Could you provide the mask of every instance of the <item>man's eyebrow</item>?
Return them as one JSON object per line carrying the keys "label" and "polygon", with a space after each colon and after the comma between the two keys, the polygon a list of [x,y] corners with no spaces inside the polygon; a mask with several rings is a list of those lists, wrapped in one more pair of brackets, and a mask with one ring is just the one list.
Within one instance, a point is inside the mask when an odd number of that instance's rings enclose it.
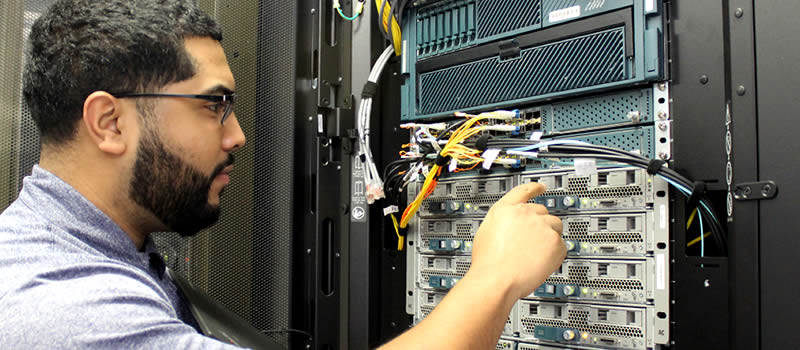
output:
{"label": "man's eyebrow", "polygon": [[220,84],[218,84],[214,86],[203,91],[202,94],[209,95],[227,95],[234,94],[234,91],[230,89],[224,85]]}

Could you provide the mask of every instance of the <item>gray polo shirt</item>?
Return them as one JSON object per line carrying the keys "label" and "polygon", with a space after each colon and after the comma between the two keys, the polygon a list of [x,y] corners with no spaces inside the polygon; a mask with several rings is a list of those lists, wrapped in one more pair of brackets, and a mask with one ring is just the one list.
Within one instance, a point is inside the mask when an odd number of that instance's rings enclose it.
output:
{"label": "gray polo shirt", "polygon": [[143,251],[138,251],[132,241],[120,227],[72,187],[48,171],[35,166],[32,175],[25,178],[23,188],[17,200],[0,215],[0,349],[233,349],[237,348],[199,334],[195,328],[195,322],[178,293],[175,284],[163,270],[163,264],[150,262],[156,252],[152,241],[148,239]]}

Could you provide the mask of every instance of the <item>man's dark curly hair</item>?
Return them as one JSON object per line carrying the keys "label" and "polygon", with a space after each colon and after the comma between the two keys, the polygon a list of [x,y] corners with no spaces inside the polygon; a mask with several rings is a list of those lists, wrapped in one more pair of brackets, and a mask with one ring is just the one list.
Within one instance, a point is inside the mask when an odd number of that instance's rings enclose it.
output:
{"label": "man's dark curly hair", "polygon": [[183,81],[195,76],[195,66],[184,45],[184,39],[192,37],[209,37],[219,41],[223,40],[221,30],[215,20],[197,8],[191,0],[58,0],[36,20],[31,31],[23,79],[23,95],[40,133],[43,144],[61,144],[74,138],[86,98],[95,91],[122,92],[149,92],[156,91],[171,83]]}

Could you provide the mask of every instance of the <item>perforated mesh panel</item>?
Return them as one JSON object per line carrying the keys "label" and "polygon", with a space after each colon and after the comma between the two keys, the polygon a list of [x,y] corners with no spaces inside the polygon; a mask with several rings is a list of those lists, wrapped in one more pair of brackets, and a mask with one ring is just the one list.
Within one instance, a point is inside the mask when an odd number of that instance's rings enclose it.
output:
{"label": "perforated mesh panel", "polygon": [[24,52],[31,26],[35,20],[54,0],[7,0],[0,3],[0,36],[0,78],[3,82],[0,88],[0,145],[0,210],[4,210],[17,197],[24,177],[30,174],[34,164],[38,163],[40,147],[38,131],[22,98],[22,74],[24,63]]}
{"label": "perforated mesh panel", "polygon": [[567,308],[567,320],[536,317],[523,316],[521,320],[522,330],[522,334],[532,335],[535,334],[535,326],[541,326],[576,329],[579,332],[588,332],[593,335],[606,336],[626,337],[630,338],[632,337],[639,338],[643,337],[643,332],[640,327],[606,324],[595,322],[589,323],[589,310],[581,309]]}
{"label": "perforated mesh panel", "polygon": [[651,95],[639,90],[630,92],[596,97],[563,103],[555,104],[543,114],[543,124],[551,127],[551,132],[564,132],[579,129],[619,124],[630,123],[629,113],[635,111],[639,113],[639,120],[643,122],[652,121]]}
{"label": "perforated mesh panel", "polygon": [[554,284],[576,284],[582,287],[596,288],[610,290],[628,291],[631,290],[643,290],[643,285],[641,281],[632,279],[605,278],[589,277],[590,267],[585,265],[566,265],[567,276],[551,276],[546,279],[545,283]]}
{"label": "perforated mesh panel", "polygon": [[428,114],[451,111],[493,103],[531,97],[551,93],[598,85],[626,79],[624,32],[622,28],[618,28],[523,50],[518,58],[502,61],[496,56],[457,66],[420,74],[418,85],[420,102],[418,109],[420,114]]}

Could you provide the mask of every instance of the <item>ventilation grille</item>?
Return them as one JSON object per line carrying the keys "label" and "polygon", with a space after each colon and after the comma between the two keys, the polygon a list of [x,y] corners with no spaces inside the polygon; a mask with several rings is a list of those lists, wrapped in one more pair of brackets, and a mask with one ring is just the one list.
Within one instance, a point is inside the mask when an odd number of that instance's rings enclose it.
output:
{"label": "ventilation grille", "polygon": [[486,38],[491,36],[511,32],[526,27],[536,25],[541,23],[541,0],[481,0],[478,4],[478,38]]}
{"label": "ventilation grille", "polygon": [[429,280],[430,276],[438,276],[447,277],[462,278],[466,273],[469,269],[471,264],[469,261],[456,261],[455,266],[456,264],[455,271],[440,270],[434,269],[425,269],[420,272],[421,278],[421,282],[427,285]]}
{"label": "ventilation grille", "polygon": [[[581,178],[569,178],[568,190],[560,190],[546,191],[542,196],[576,196],[580,198],[595,199],[627,198],[637,196],[643,196],[643,191],[642,186],[638,185],[618,186],[613,187],[609,186],[596,187],[592,188],[588,187],[588,176]],[[533,198],[529,202],[533,203]]]}
{"label": "ventilation grille", "polygon": [[541,24],[541,5],[540,0],[472,0],[470,1],[456,1],[440,2],[417,10],[416,19],[416,38],[417,58],[421,59],[457,50],[477,43],[481,40],[497,35],[512,32],[520,29]]}
{"label": "ventilation grille", "polygon": [[[622,337],[629,338],[642,338],[643,334],[642,329],[638,327],[596,323],[595,322],[589,323],[589,312],[585,310],[568,309],[567,320],[553,319],[548,319],[536,317],[522,317],[521,322],[522,328],[522,334],[529,335],[534,335],[536,326],[576,329],[579,332],[588,332],[594,335]],[[606,310],[597,310],[601,312]]]}
{"label": "ventilation grille", "polygon": [[652,121],[652,106],[651,95],[645,90],[636,90],[636,91],[572,101],[553,105],[551,109],[548,109],[548,113],[543,113],[543,125],[551,126],[551,132],[564,132],[581,129],[629,123],[633,121],[628,117],[631,112],[639,112],[639,122]]}
{"label": "ventilation grille", "polygon": [[626,279],[594,278],[588,279],[588,266],[571,266],[567,277],[559,276],[552,276],[546,279],[544,283],[551,284],[576,284],[584,287],[607,290],[624,291],[639,290],[643,290],[643,286],[641,281]]}
{"label": "ventilation grille", "polygon": [[569,138],[597,145],[622,149],[628,151],[638,152],[647,157],[652,158],[654,153],[653,136],[654,131],[652,126],[633,130],[613,132],[600,134],[595,134],[583,136],[574,136]]}
{"label": "ventilation grille", "polygon": [[582,242],[602,244],[603,243],[639,243],[644,241],[642,234],[637,232],[603,232],[590,234],[586,233],[574,233],[570,231],[564,233],[564,240],[574,240]]}
{"label": "ventilation grille", "polygon": [[502,61],[496,56],[457,66],[421,74],[419,78],[420,115],[453,111],[488,104],[532,97],[619,81],[626,79],[624,31],[621,27],[601,32],[522,50],[518,58]]}

